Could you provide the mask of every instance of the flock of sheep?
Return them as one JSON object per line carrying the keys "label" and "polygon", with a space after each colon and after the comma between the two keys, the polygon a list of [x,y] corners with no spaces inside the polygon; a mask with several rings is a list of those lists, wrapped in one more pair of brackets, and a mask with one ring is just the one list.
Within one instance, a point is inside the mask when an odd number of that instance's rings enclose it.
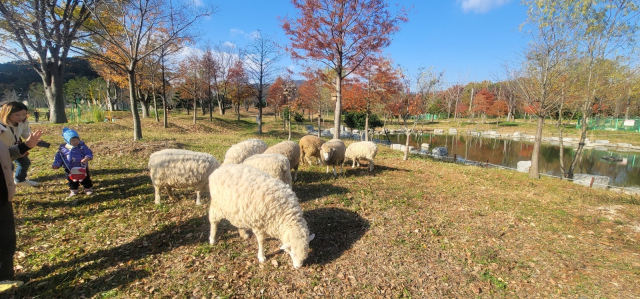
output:
{"label": "flock of sheep", "polygon": [[216,242],[218,223],[225,218],[234,226],[238,228],[240,236],[247,239],[249,230],[256,236],[258,243],[258,259],[261,263],[265,261],[263,242],[267,236],[279,239],[282,243],[281,249],[291,256],[294,268],[299,269],[308,255],[309,243],[314,237],[309,231],[296,195],[293,191],[291,185],[297,178],[297,170],[301,162],[325,164],[329,173],[329,165],[336,176],[336,165],[341,167],[349,160],[353,161],[352,167],[360,166],[359,159],[366,159],[369,163],[369,171],[373,170],[377,147],[375,143],[366,141],[353,143],[348,147],[339,139],[333,139],[327,142],[316,136],[308,135],[301,138],[299,144],[291,141],[283,141],[269,148],[264,141],[257,139],[249,139],[232,146],[227,150],[222,166],[211,154],[185,150],[167,149],[153,153],[149,159],[150,176],[155,190],[155,203],[160,204],[160,190],[165,189],[171,199],[175,200],[172,188],[195,187],[197,195],[197,205],[201,204],[201,192],[209,190],[211,198],[209,213],[211,228],[209,241],[211,245]]}

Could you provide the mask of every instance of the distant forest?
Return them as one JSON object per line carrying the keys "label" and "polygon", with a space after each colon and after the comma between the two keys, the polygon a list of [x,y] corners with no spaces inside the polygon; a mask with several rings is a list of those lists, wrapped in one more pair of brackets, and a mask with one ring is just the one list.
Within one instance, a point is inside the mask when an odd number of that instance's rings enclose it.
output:
{"label": "distant forest", "polygon": [[[24,62],[14,61],[12,62],[0,63],[0,93],[3,93],[8,90],[12,90],[19,92],[22,90],[27,91],[32,83],[42,83],[41,79],[32,66]],[[78,77],[86,77],[91,80],[100,76],[95,72],[86,59],[79,57],[71,57],[67,59],[66,71],[64,78],[65,83],[71,79]]]}

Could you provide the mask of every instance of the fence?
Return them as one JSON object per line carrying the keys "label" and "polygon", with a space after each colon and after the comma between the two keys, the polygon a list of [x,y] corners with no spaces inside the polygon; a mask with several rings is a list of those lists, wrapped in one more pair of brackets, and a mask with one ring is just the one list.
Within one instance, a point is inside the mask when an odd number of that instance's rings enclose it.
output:
{"label": "fence", "polygon": [[[630,119],[608,118],[593,118],[588,120],[588,130],[597,130],[620,131],[627,131],[640,132],[640,118]],[[581,128],[583,122],[582,118],[578,120],[576,128]]]}

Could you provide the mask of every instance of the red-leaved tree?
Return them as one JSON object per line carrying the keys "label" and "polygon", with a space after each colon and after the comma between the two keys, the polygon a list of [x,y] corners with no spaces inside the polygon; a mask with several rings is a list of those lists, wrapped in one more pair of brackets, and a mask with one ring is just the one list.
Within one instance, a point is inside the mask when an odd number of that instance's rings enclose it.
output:
{"label": "red-leaved tree", "polygon": [[341,96],[342,82],[346,77],[359,68],[366,59],[391,44],[391,35],[400,29],[399,23],[408,21],[405,8],[400,9],[394,17],[389,10],[386,0],[292,0],[292,3],[299,12],[299,18],[293,19],[286,17],[281,19],[282,27],[286,34],[290,36],[291,44],[286,48],[295,60],[310,59],[324,64],[335,72],[335,96],[336,100],[334,120],[334,138],[340,138],[340,125],[342,105]]}

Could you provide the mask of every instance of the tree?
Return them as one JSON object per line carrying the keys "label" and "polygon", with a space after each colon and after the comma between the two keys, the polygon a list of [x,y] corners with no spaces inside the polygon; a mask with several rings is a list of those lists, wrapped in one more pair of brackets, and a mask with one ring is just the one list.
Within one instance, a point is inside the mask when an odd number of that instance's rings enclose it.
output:
{"label": "tree", "polygon": [[294,20],[287,18],[281,19],[283,29],[290,38],[291,43],[287,50],[295,60],[308,59],[324,64],[335,72],[335,92],[336,102],[334,116],[334,138],[340,138],[340,123],[342,107],[341,95],[342,81],[353,72],[357,70],[368,57],[391,44],[390,36],[400,29],[399,22],[407,22],[407,12],[403,8],[393,17],[388,9],[388,5],[385,0],[363,0],[359,1],[339,0],[292,0],[294,7],[300,11],[300,16]]}
{"label": "tree", "polygon": [[191,99],[193,104],[193,124],[196,124],[197,106],[197,101],[203,94],[203,87],[204,83],[200,75],[201,60],[195,52],[185,57],[179,64],[177,79],[181,82],[178,85],[178,89],[182,97]]}
{"label": "tree", "polygon": [[474,103],[475,105],[472,110],[476,113],[482,114],[483,118],[484,123],[484,117],[488,114],[490,114],[491,108],[494,103],[495,95],[491,92],[485,88],[477,93],[474,97]]}
{"label": "tree", "polygon": [[[28,62],[41,77],[50,110],[50,120],[55,123],[65,123],[66,119],[63,92],[63,80],[65,72],[65,63],[72,46],[77,40],[80,29],[84,22],[89,18],[91,9],[100,1],[85,0],[51,1],[35,0],[33,1],[0,1],[0,12],[2,19],[0,26],[0,35],[3,41],[0,50],[5,53]],[[12,45],[16,45],[20,49],[15,49]]]}
{"label": "tree", "polygon": [[361,69],[360,76],[366,82],[365,84],[366,92],[363,98],[363,110],[366,116],[365,121],[365,141],[369,141],[369,118],[376,106],[380,105],[396,91],[396,90],[392,83],[395,79],[397,75],[396,70],[392,67],[393,62],[390,58],[380,57],[370,58],[370,62],[366,64],[366,66]]}
{"label": "tree", "polygon": [[322,69],[308,69],[302,74],[306,79],[301,85],[299,91],[299,97],[302,107],[308,108],[309,114],[309,118],[311,121],[311,114],[314,109],[317,113],[318,131],[318,137],[320,137],[322,129],[321,116],[323,111],[328,110],[329,104],[330,92],[325,79],[326,77]]}
{"label": "tree", "polygon": [[229,71],[228,81],[229,87],[229,95],[237,114],[237,120],[240,121],[240,108],[243,103],[251,94],[247,73],[245,71],[243,62],[241,60],[237,60],[234,65]]}
{"label": "tree", "polygon": [[142,139],[142,130],[137,109],[136,80],[136,73],[139,62],[161,49],[166,48],[177,40],[187,40],[195,35],[190,30],[196,21],[212,13],[214,9],[204,6],[200,6],[185,2],[178,2],[171,0],[147,0],[133,1],[115,0],[107,3],[96,9],[90,9],[94,17],[91,24],[86,25],[86,29],[93,34],[91,42],[97,42],[92,46],[84,47],[79,50],[105,62],[115,66],[127,74],[132,115],[134,122],[134,140]]}
{"label": "tree", "polygon": [[274,117],[277,121],[277,116],[279,112],[281,107],[285,105],[284,88],[285,84],[285,80],[281,77],[277,77],[273,84],[269,87],[267,99],[268,104],[273,107],[274,111]]}
{"label": "tree", "polygon": [[[521,97],[530,109],[529,113],[535,114],[538,118],[538,122],[531,160],[531,165],[529,174],[531,178],[539,178],[539,158],[542,134],[545,118],[559,104],[561,87],[560,78],[566,73],[568,58],[568,40],[567,31],[563,30],[562,24],[556,23],[557,19],[552,17],[542,19],[535,29],[534,39],[525,53],[525,59],[520,70],[516,71],[507,70],[507,74],[518,87],[518,91]],[[533,10],[530,6],[529,18],[539,18],[541,10]]]}
{"label": "tree", "polygon": [[257,119],[258,125],[258,134],[262,134],[262,122],[263,108],[267,102],[264,99],[266,88],[273,80],[276,72],[278,68],[276,64],[279,60],[278,46],[275,41],[258,30],[253,37],[253,41],[246,53],[246,60],[245,69],[250,79],[253,93],[257,98],[258,115]]}

